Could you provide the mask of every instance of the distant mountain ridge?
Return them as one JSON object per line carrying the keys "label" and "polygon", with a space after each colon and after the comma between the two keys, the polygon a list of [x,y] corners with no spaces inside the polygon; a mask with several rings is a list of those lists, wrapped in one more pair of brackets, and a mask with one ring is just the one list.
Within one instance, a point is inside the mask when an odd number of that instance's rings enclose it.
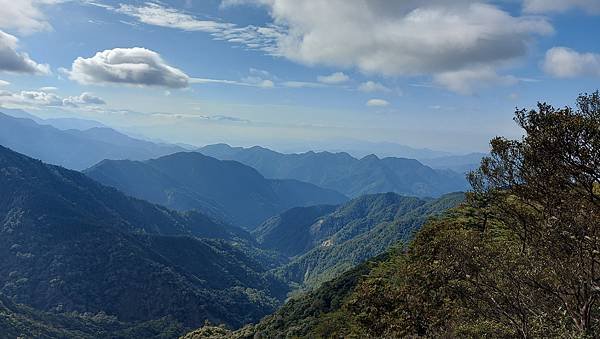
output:
{"label": "distant mountain ridge", "polygon": [[0,144],[32,157],[57,165],[72,169],[81,170],[89,167],[104,159],[122,159],[143,160],[185,150],[181,146],[158,144],[133,138],[106,127],[96,127],[81,131],[76,129],[61,130],[49,125],[41,125],[33,120],[26,118],[18,118],[0,113]]}
{"label": "distant mountain ridge", "polygon": [[448,170],[436,170],[424,165],[417,160],[402,158],[385,158],[381,159],[374,155],[370,155],[358,160],[346,153],[314,152],[309,152],[297,154],[284,154],[257,146],[249,148],[234,147],[224,144],[216,144],[197,149],[200,153],[220,159],[238,161],[256,169],[267,178],[284,179],[295,179],[338,191],[350,197],[355,197],[365,194],[392,192],[406,195],[424,197],[430,196],[434,197],[450,192],[466,190],[468,185],[464,175]]}
{"label": "distant mountain ridge", "polygon": [[422,163],[433,168],[442,169],[447,169],[452,170],[459,173],[466,173],[475,169],[479,167],[483,157],[488,156],[488,154],[476,152],[463,155],[452,155],[440,157],[423,159],[420,160]]}
{"label": "distant mountain ridge", "polygon": [[81,130],[85,130],[93,128],[106,128],[109,127],[97,121],[93,120],[78,118],[67,117],[57,118],[41,118],[21,109],[11,109],[0,107],[0,112],[13,117],[18,118],[30,119],[41,125],[49,125],[58,129],[63,130],[76,129]]}
{"label": "distant mountain ridge", "polygon": [[254,169],[235,161],[223,161],[195,152],[181,152],[146,161],[120,161],[106,160],[84,171],[90,177],[104,184],[115,187],[130,195],[179,210],[196,209],[226,218],[236,225],[252,229],[268,218],[292,207],[320,204],[335,204],[347,201],[346,197],[335,191],[321,188],[311,184],[293,180],[278,180],[266,179]]}

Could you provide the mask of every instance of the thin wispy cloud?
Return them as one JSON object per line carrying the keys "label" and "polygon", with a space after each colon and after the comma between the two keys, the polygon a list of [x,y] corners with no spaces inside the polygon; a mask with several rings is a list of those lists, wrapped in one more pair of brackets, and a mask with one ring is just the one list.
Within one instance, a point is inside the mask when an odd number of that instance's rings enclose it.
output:
{"label": "thin wispy cloud", "polygon": [[117,7],[105,5],[103,7],[109,10],[134,18],[144,24],[187,31],[203,32],[212,35],[215,40],[220,40],[243,45],[249,49],[254,49],[263,51],[270,54],[276,54],[277,50],[276,45],[283,32],[281,27],[274,25],[257,26],[251,25],[241,27],[236,24],[211,20],[203,20],[178,9],[167,7],[161,4],[148,2],[140,6],[126,4],[122,4]]}

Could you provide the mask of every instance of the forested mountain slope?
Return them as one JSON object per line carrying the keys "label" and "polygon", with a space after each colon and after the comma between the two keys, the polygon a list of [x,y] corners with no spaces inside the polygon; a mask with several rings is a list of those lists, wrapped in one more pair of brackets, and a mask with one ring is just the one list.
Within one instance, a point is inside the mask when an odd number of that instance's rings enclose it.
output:
{"label": "forested mountain slope", "polygon": [[0,146],[0,287],[0,292],[15,302],[26,304],[43,311],[62,312],[105,312],[123,322],[150,321],[168,316],[182,326],[198,326],[207,320],[236,327],[260,318],[273,311],[287,291],[286,285],[266,274],[270,264],[248,254],[261,251],[252,247],[253,241],[244,230],[218,223],[196,212],[184,214],[126,196],[114,189],[100,185],[81,173],[46,164]]}
{"label": "forested mountain slope", "polygon": [[456,206],[464,200],[464,193],[449,194],[436,199],[423,199],[411,197],[405,197],[392,193],[368,195],[357,198],[339,207],[332,213],[322,217],[310,227],[310,250],[296,257],[288,264],[278,269],[278,274],[286,280],[310,287],[314,287],[335,277],[361,263],[384,252],[399,242],[408,243],[419,228],[430,218],[435,217]]}

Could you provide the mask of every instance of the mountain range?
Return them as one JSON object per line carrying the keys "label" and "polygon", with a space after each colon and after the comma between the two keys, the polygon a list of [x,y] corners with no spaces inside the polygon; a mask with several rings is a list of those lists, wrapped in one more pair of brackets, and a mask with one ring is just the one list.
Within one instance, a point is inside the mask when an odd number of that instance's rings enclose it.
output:
{"label": "mountain range", "polygon": [[[292,180],[269,180],[245,165],[232,161],[220,161],[195,152],[183,152],[147,161],[104,161],[83,173],[44,163],[0,146],[0,326],[5,326],[7,333],[29,334],[40,337],[90,338],[101,337],[175,337],[199,326],[206,321],[234,329],[256,321],[275,311],[294,290],[318,288],[322,283],[410,238],[427,218],[434,217],[463,200],[463,194],[449,194],[437,199],[406,197],[393,193],[384,193],[362,196],[347,202],[340,194]],[[176,211],[125,195],[118,190],[98,183],[89,176],[93,169],[109,178],[118,178],[124,186],[129,182],[143,192],[143,184],[149,190],[168,188],[174,202],[201,197],[203,202],[221,204],[220,198],[241,196],[232,202],[251,205],[242,214],[266,206],[275,214],[251,233],[197,211]],[[295,205],[301,200],[312,204],[311,199],[323,199],[322,194],[341,200],[304,207]],[[268,205],[279,200],[295,207],[285,210],[284,205]]]}
{"label": "mountain range", "polygon": [[243,163],[256,169],[267,178],[282,179],[294,179],[310,183],[340,192],[350,197],[356,197],[363,194],[393,192],[405,195],[424,197],[435,197],[446,193],[465,190],[468,185],[464,175],[448,170],[436,170],[424,165],[417,160],[402,158],[385,158],[381,159],[374,155],[370,155],[360,159],[355,158],[346,153],[314,152],[309,152],[297,154],[284,154],[257,146],[249,148],[234,147],[224,144],[207,145],[197,151],[201,153],[223,160],[234,160]]}
{"label": "mountain range", "polygon": [[183,151],[182,147],[171,145],[153,143],[148,141],[132,138],[113,129],[105,127],[93,127],[85,130],[73,129],[62,130],[48,124],[41,124],[29,118],[19,118],[0,113],[0,144],[19,152],[46,162],[72,169],[83,170],[105,159],[125,159],[142,160]]}
{"label": "mountain range", "polygon": [[254,169],[235,161],[223,161],[194,152],[182,152],[147,161],[105,160],[83,172],[90,177],[106,185],[113,186],[130,195],[179,210],[197,209],[229,221],[234,224],[250,229],[254,228],[268,218],[294,206],[306,206],[318,204],[338,204],[348,200],[345,196],[332,190],[324,189],[308,183],[285,179],[278,180],[266,179]]}

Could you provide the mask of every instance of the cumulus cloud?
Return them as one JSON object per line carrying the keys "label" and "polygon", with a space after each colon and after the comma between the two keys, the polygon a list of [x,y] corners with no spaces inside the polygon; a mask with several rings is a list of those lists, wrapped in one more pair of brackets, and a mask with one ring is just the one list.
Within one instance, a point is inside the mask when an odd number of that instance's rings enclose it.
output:
{"label": "cumulus cloud", "polygon": [[22,34],[28,34],[40,31],[46,31],[51,29],[51,26],[48,22],[41,9],[41,6],[55,4],[62,1],[44,0],[0,0],[0,24],[1,29],[15,30]]}
{"label": "cumulus cloud", "polygon": [[390,103],[387,101],[383,99],[378,99],[374,98],[367,101],[366,105],[370,107],[381,107],[388,106]]}
{"label": "cumulus cloud", "polygon": [[507,76],[499,75],[492,67],[480,67],[478,68],[466,69],[455,71],[444,72],[434,75],[434,81],[435,83],[458,93],[468,95],[473,93],[476,88],[494,85],[510,85],[518,82],[518,79],[512,76]]}
{"label": "cumulus cloud", "polygon": [[349,76],[342,72],[336,72],[329,75],[323,76],[318,76],[317,79],[319,82],[327,84],[338,84],[346,82],[350,80]]}
{"label": "cumulus cloud", "polygon": [[38,90],[36,91],[22,91],[16,92],[4,91],[0,91],[0,104],[7,104],[30,107],[76,107],[94,105],[101,105],[106,104],[104,100],[89,93],[85,92],[78,96],[71,96],[64,98],[55,93]]}
{"label": "cumulus cloud", "polygon": [[50,70],[49,66],[45,64],[39,64],[30,58],[27,53],[18,51],[18,38],[0,30],[0,71],[4,71],[16,73],[39,74],[49,74]]}
{"label": "cumulus cloud", "polygon": [[546,73],[556,77],[563,78],[582,76],[600,76],[600,54],[590,53],[581,53],[569,48],[563,47],[554,47],[547,51],[542,65],[543,69]]}
{"label": "cumulus cloud", "polygon": [[10,82],[2,80],[0,80],[0,86],[6,86],[10,85]]}
{"label": "cumulus cloud", "polygon": [[596,14],[600,13],[600,1],[596,0],[524,0],[523,5],[524,11],[531,13],[563,12],[575,8],[583,10],[587,12]]}
{"label": "cumulus cloud", "polygon": [[363,92],[367,92],[367,93],[380,91],[381,92],[391,92],[391,89],[380,83],[372,81],[366,81],[368,82],[364,82],[359,85],[358,89]]}
{"label": "cumulus cloud", "polygon": [[160,86],[170,88],[183,88],[188,86],[190,78],[182,71],[167,64],[158,53],[144,48],[134,47],[136,48],[117,48],[96,53],[93,57],[89,58],[78,57],[72,64],[72,69],[68,72],[70,79],[83,84],[92,84],[105,83],[122,84],[146,86]]}
{"label": "cumulus cloud", "polygon": [[309,2],[280,0],[259,1],[268,7],[275,23],[286,27],[286,33],[277,40],[277,52],[290,59],[306,64],[321,64],[345,67],[356,67],[365,72],[387,75],[405,75],[424,74],[462,69],[478,64],[498,63],[524,55],[532,34],[546,34],[552,32],[552,27],[545,19],[534,17],[515,17],[493,5],[464,1],[408,1],[358,0],[349,5],[345,0],[313,1]]}

